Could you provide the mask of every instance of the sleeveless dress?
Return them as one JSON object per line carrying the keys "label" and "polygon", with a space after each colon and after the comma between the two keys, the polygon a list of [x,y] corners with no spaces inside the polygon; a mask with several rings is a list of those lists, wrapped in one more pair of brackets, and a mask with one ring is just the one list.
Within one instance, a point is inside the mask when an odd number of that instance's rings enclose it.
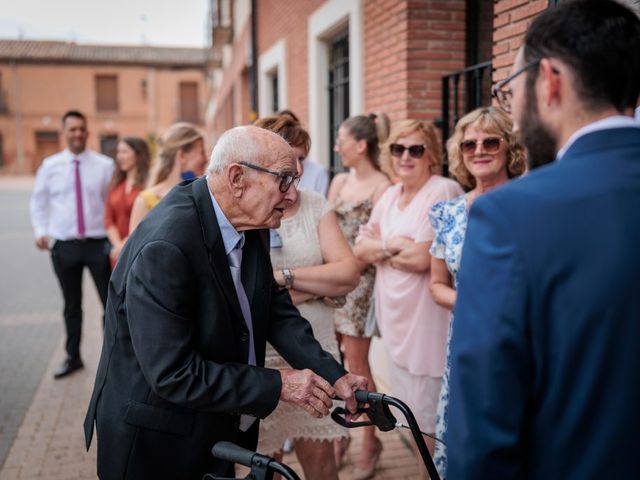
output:
{"label": "sleeveless dress", "polygon": [[[317,230],[320,220],[330,209],[324,197],[312,191],[300,191],[300,204],[298,212],[292,217],[283,219],[277,231],[282,240],[282,248],[271,248],[271,261],[274,269],[294,268],[324,264]],[[346,429],[335,423],[330,416],[319,419],[312,417],[302,409],[289,403],[281,402],[271,414],[260,425],[258,452],[270,455],[280,450],[287,438],[316,440],[320,441],[337,439],[348,436]],[[333,319],[334,309],[317,300],[306,302],[297,306],[301,314],[311,324],[314,335],[324,349],[338,361],[339,353],[334,331]],[[265,367],[274,369],[291,368],[269,343],[267,344]]]}
{"label": "sleeveless dress", "polygon": [[[467,193],[453,199],[440,202],[433,206],[430,213],[430,221],[436,233],[429,253],[434,257],[444,260],[453,280],[454,286],[457,290],[457,274],[460,267],[462,249],[466,232],[468,219]],[[447,420],[449,397],[450,358],[450,343],[454,320],[451,313],[447,342],[446,361],[438,403],[436,426],[436,436],[441,439],[445,436],[447,428]],[[442,480],[446,480],[447,458],[446,446],[437,441],[434,456],[434,462]]]}
{"label": "sleeveless dress", "polygon": [[[335,330],[339,333],[355,337],[364,337],[366,320],[370,309],[374,290],[375,266],[369,266],[362,274],[358,286],[346,296],[346,304],[335,312]],[[367,224],[373,208],[373,202],[370,197],[360,202],[344,202],[339,194],[333,207],[337,216],[340,227],[351,248],[353,247],[361,225]]]}

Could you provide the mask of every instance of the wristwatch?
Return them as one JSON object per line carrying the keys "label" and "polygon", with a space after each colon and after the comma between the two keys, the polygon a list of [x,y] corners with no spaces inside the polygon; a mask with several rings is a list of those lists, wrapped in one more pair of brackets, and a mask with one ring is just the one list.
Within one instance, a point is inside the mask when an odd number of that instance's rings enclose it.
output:
{"label": "wristwatch", "polygon": [[284,278],[284,287],[287,289],[291,289],[293,286],[294,279],[295,277],[293,273],[290,269],[286,268],[281,270]]}

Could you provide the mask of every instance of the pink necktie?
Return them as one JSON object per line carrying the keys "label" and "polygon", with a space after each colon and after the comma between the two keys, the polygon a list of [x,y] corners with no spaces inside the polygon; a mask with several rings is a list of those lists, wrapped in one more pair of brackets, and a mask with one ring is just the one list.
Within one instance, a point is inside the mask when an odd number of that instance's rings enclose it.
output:
{"label": "pink necktie", "polygon": [[75,189],[76,197],[77,219],[78,232],[79,238],[85,238],[85,226],[83,210],[83,200],[82,193],[81,180],[79,166],[79,161],[77,158],[73,160],[75,165]]}

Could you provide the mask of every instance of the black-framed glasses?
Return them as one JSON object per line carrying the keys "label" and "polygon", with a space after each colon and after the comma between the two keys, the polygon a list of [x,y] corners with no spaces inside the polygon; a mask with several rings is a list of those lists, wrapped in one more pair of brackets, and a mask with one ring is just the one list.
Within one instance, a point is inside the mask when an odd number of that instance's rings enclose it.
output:
{"label": "black-framed glasses", "polygon": [[511,113],[511,101],[513,96],[513,92],[511,88],[504,88],[515,78],[532,67],[537,65],[542,59],[537,59],[529,62],[515,72],[493,86],[491,90],[492,96],[496,98],[500,107],[507,113]]}
{"label": "black-framed glasses", "polygon": [[402,157],[405,150],[408,150],[410,156],[414,158],[421,158],[427,148],[427,145],[412,145],[406,148],[404,145],[393,143],[389,147],[390,154],[395,157]]}
{"label": "black-framed glasses", "polygon": [[280,178],[279,189],[281,193],[286,193],[292,185],[297,189],[301,176],[295,175],[288,173],[278,172],[270,170],[258,165],[243,161],[236,162],[241,165],[255,170],[260,172],[269,174]]}
{"label": "black-framed glasses", "polygon": [[[493,154],[497,153],[500,149],[502,138],[498,137],[486,137],[479,142],[482,146],[484,152],[488,154]],[[461,142],[460,145],[461,152],[465,155],[472,155],[476,152],[478,141],[474,139],[469,139]]]}

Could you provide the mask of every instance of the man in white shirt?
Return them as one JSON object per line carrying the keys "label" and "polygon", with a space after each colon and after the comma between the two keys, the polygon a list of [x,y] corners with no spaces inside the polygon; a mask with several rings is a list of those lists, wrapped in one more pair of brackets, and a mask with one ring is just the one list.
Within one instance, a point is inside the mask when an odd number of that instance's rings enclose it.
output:
{"label": "man in white shirt", "polygon": [[64,317],[67,337],[66,344],[67,359],[53,375],[56,379],[64,377],[83,367],[79,351],[82,320],[82,276],[84,267],[88,267],[93,278],[103,305],[106,304],[108,283],[110,274],[109,253],[110,246],[106,237],[104,213],[109,184],[113,174],[114,164],[113,159],[86,149],[88,134],[86,117],[78,111],[69,111],[63,116],[62,125],[67,148],[60,152],[45,159],[37,172],[35,186],[31,200],[31,219],[38,249],[51,251],[52,264],[62,290],[64,301]]}
{"label": "man in white shirt", "polygon": [[321,194],[326,198],[329,185],[329,175],[326,169],[319,164],[309,159],[305,159],[303,164],[304,168],[303,174],[300,181],[299,189],[314,191]]}

